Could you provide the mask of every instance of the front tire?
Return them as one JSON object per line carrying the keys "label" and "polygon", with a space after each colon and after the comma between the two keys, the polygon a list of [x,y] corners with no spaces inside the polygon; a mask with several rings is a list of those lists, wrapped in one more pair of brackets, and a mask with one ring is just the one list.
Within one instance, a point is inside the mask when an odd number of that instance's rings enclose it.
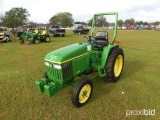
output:
{"label": "front tire", "polygon": [[86,78],[83,79],[79,81],[74,89],[72,96],[72,102],[75,107],[81,107],[86,103],[88,102],[92,94],[93,89],[93,85],[92,81]]}
{"label": "front tire", "polygon": [[36,38],[36,40],[35,38],[33,42],[35,43],[33,44],[38,44],[39,42],[40,41]]}
{"label": "front tire", "polygon": [[9,41],[9,37],[6,37],[5,40],[8,44]]}
{"label": "front tire", "polygon": [[124,63],[124,54],[122,49],[120,48],[114,48],[110,53],[108,59],[106,63],[106,70],[107,76],[106,81],[113,82],[117,82],[119,79],[121,75],[123,69]]}
{"label": "front tire", "polygon": [[50,42],[50,37],[48,36],[45,37],[45,42]]}

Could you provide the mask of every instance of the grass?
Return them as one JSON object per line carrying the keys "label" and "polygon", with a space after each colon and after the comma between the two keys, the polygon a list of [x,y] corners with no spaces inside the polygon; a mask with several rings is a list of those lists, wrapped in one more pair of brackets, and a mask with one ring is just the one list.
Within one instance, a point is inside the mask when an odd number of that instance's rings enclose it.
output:
{"label": "grass", "polygon": [[[160,33],[157,31],[147,31],[118,31],[118,35],[117,37],[120,41],[120,47],[123,48],[125,56],[125,63],[122,75],[120,79],[117,83],[108,83],[104,81],[104,78],[100,78],[96,71],[86,77],[92,79],[94,85],[93,92],[92,96],[90,100],[86,105],[81,108],[76,108],[72,105],[71,98],[72,93],[73,89],[71,86],[67,86],[57,94],[52,97],[47,97],[44,93],[40,93],[36,90],[35,85],[35,80],[40,80],[42,76],[45,71],[44,58],[45,55],[50,52],[57,49],[70,44],[82,41],[84,39],[82,35],[73,35],[72,31],[67,31],[66,37],[59,37],[51,38],[51,43],[43,43],[27,45],[23,45],[19,44],[19,40],[14,41],[7,43],[0,43],[0,51],[1,55],[0,60],[0,109],[0,120],[20,120],[24,119],[29,120],[51,120],[60,119],[64,120],[68,119],[93,120],[111,120],[126,119],[143,120],[141,119],[150,120],[156,120],[160,119],[160,91],[160,77],[159,70],[160,65],[159,63],[160,57],[159,44],[160,46],[159,35]],[[126,110],[143,110],[141,109],[151,110],[155,109],[156,113],[156,116],[135,115],[131,115],[126,117]],[[109,38],[113,34],[112,31],[109,31]]]}

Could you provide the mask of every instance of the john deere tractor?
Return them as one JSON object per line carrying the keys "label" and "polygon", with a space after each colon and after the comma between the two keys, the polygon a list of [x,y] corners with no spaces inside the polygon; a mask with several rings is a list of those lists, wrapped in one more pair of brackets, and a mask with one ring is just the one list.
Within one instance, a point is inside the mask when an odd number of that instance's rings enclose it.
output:
{"label": "john deere tractor", "polygon": [[46,30],[28,30],[30,31],[25,31],[21,36],[20,38],[21,42],[19,43],[24,44],[30,44],[30,42],[36,44],[38,44],[40,42],[50,42],[50,38],[49,35],[48,35]]}
{"label": "john deere tractor", "polygon": [[[92,28],[91,35],[87,37],[86,41],[70,45],[51,52],[46,55],[44,59],[44,62],[46,67],[46,71],[40,81],[36,81],[36,86],[37,90],[41,92],[45,91],[45,94],[50,97],[53,96],[65,86],[65,84],[72,85],[74,88],[72,96],[72,102],[74,106],[79,107],[83,106],[84,104],[88,102],[91,97],[93,89],[93,84],[91,80],[87,78],[83,78],[76,82],[75,79],[77,76],[81,76],[85,74],[85,75],[90,73],[91,74],[93,70],[99,71],[98,72],[99,77],[104,77],[105,81],[113,82],[117,82],[121,76],[124,63],[124,55],[123,51],[119,46],[119,42],[116,38],[117,34],[117,27],[118,13],[116,12],[108,12],[106,13],[101,13],[95,14],[93,15],[92,24]],[[115,22],[114,33],[113,37],[109,42],[108,37],[108,32],[106,31],[99,31],[94,35],[95,17],[97,16],[101,16],[104,15],[111,15],[115,16]]]}

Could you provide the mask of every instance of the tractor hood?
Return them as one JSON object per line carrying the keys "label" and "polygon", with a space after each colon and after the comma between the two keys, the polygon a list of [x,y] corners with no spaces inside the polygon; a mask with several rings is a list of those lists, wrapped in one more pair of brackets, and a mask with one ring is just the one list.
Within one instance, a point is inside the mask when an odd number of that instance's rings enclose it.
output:
{"label": "tractor hood", "polygon": [[89,43],[81,42],[82,43],[78,43],[67,46],[54,51],[49,53],[45,56],[45,61],[51,62],[54,63],[61,64],[72,60],[84,55],[89,53],[90,51],[91,53],[91,45]]}

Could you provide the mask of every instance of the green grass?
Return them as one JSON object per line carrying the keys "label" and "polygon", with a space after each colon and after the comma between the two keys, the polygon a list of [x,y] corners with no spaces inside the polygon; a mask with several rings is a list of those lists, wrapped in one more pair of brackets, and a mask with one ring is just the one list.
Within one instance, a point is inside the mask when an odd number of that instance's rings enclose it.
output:
{"label": "green grass", "polygon": [[[120,79],[117,83],[108,83],[104,81],[104,78],[100,78],[96,71],[86,77],[92,79],[94,85],[93,92],[92,96],[90,100],[86,105],[81,108],[76,108],[72,105],[71,98],[72,93],[73,89],[71,86],[67,86],[57,94],[52,97],[47,97],[44,93],[40,93],[36,90],[35,83],[36,80],[40,80],[44,72],[45,72],[44,57],[46,54],[61,47],[84,40],[83,35],[73,35],[72,31],[67,31],[66,37],[59,37],[51,38],[51,43],[43,43],[27,45],[23,45],[19,44],[19,40],[14,41],[7,43],[0,43],[0,51],[1,55],[0,60],[0,117],[1,120],[20,120],[24,119],[29,120],[61,120],[71,119],[75,120],[79,119],[84,120],[117,120],[130,119],[141,120],[156,120],[160,119],[160,61],[160,49],[159,51],[160,39],[159,41],[160,32],[156,31],[118,31],[118,35],[117,37],[120,41],[120,47],[123,48],[125,56],[125,62],[123,71],[122,75]],[[143,109],[155,109],[156,112],[155,116],[134,115],[126,117],[126,110],[141,110]],[[109,31],[109,39],[113,35],[112,31]]]}

